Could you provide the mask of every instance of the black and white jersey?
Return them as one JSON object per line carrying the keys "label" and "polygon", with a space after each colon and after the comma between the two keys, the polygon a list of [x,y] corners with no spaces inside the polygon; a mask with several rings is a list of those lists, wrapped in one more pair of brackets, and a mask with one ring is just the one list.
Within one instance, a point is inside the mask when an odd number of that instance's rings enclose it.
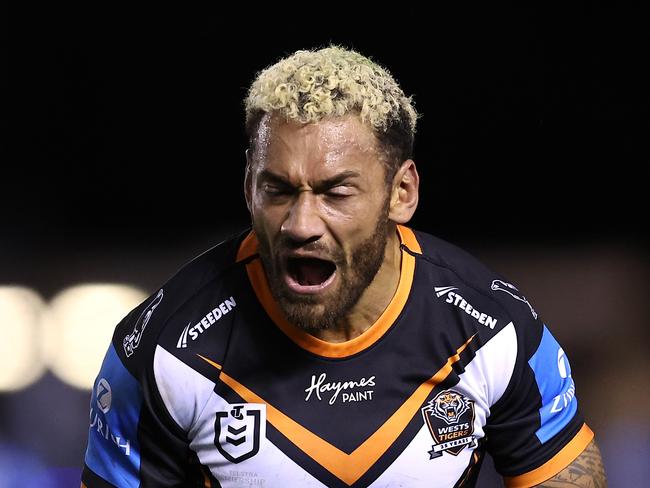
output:
{"label": "black and white jersey", "polygon": [[114,486],[300,487],[444,487],[473,486],[486,450],[510,487],[531,486],[554,476],[580,454],[594,436],[579,414],[568,358],[528,301],[515,287],[459,249],[432,236],[399,225],[401,248],[401,274],[395,295],[377,321],[359,337],[343,343],[325,343],[287,322],[271,294],[257,250],[256,235],[251,231],[224,242],[195,259],[118,324],[94,387],[90,407],[90,430],[82,481],[88,488]]}

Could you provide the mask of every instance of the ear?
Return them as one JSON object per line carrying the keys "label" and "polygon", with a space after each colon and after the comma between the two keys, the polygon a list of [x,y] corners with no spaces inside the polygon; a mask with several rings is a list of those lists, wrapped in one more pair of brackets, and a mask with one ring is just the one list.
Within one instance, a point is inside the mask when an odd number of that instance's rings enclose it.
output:
{"label": "ear", "polygon": [[391,189],[391,193],[389,211],[389,219],[398,224],[405,224],[411,219],[417,207],[419,196],[419,177],[414,160],[409,159],[403,162],[394,177]]}
{"label": "ear", "polygon": [[244,183],[244,193],[248,210],[251,214],[252,192],[252,157],[250,149],[246,149],[245,153],[246,157],[246,163]]}

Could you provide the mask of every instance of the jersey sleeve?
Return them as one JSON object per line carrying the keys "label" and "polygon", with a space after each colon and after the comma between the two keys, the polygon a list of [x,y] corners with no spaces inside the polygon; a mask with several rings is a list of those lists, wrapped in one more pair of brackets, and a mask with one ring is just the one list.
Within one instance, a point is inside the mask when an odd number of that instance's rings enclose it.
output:
{"label": "jersey sleeve", "polygon": [[160,399],[152,378],[151,364],[152,353],[163,313],[155,308],[161,305],[163,294],[162,290],[134,310],[118,325],[93,386],[90,403],[88,442],[82,475],[82,486],[89,488],[153,486],[167,487],[189,485],[187,478],[189,458],[187,452],[187,445],[182,432],[176,431]]}
{"label": "jersey sleeve", "polygon": [[544,323],[538,320],[536,312],[530,307],[531,314],[526,311],[518,313],[513,318],[517,335],[517,357],[510,382],[503,395],[492,407],[485,430],[487,435],[487,448],[494,459],[496,470],[503,475],[507,487],[524,487],[536,485],[554,476],[571,463],[586,447],[593,438],[593,433],[585,423],[579,410],[575,384],[567,355]]}
{"label": "jersey sleeve", "polygon": [[133,375],[124,367],[112,343],[106,354],[99,374],[95,381],[91,397],[89,435],[82,480],[87,487],[107,487],[112,486],[123,487],[139,486],[140,456],[141,452],[138,436],[138,425],[143,405],[143,392],[141,386]]}

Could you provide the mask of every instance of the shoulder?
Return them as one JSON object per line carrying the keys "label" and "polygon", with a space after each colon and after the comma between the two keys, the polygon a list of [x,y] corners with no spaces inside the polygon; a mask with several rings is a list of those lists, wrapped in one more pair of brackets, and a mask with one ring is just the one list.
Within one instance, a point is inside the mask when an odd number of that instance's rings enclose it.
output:
{"label": "shoulder", "polygon": [[[200,375],[189,376],[196,382],[192,385],[186,381],[188,368],[183,361],[168,353],[160,344],[164,337],[177,335],[176,330],[182,330],[187,320],[196,323],[196,317],[223,295],[224,282],[232,281],[229,277],[242,267],[237,261],[237,252],[246,232],[227,240],[207,251],[187,264],[125,317],[117,326],[95,382],[91,396],[90,427],[89,440],[85,460],[84,481],[102,484],[105,479],[120,487],[126,480],[137,485],[144,473],[139,463],[145,456],[152,465],[158,458],[161,446],[169,466],[179,480],[185,476],[186,436],[188,414],[175,403],[169,403],[170,392],[188,393],[189,402],[194,399],[188,389],[199,384]],[[218,327],[212,327],[213,338],[217,344],[225,342]],[[176,362],[156,360],[161,355]],[[167,345],[167,351],[174,351],[173,346]],[[211,391],[203,388],[199,391]]]}
{"label": "shoulder", "polygon": [[224,280],[238,268],[237,253],[240,244],[249,231],[245,231],[229,238],[198,256],[185,265],[157,290],[130,312],[117,326],[113,335],[112,344],[119,357],[132,374],[137,375],[137,371],[150,367],[153,355],[165,331],[190,310],[198,307],[203,295],[209,293],[219,296]]}
{"label": "shoulder", "polygon": [[[173,391],[186,381],[188,376],[192,378],[200,377],[192,363],[197,343],[217,354],[225,350],[233,314],[229,312],[236,306],[233,289],[240,285],[245,274],[243,262],[237,260],[240,245],[247,235],[247,231],[230,238],[208,250],[184,266],[159,288],[121,320],[115,329],[113,337],[94,385],[92,401],[96,403],[108,392],[112,392],[113,411],[138,411],[131,417],[136,418],[144,404],[151,408],[150,415],[166,417],[165,412],[170,410],[170,405],[163,406],[166,391]],[[177,431],[176,424],[167,422],[171,431]],[[120,409],[116,397],[124,403]],[[199,330],[195,335],[190,329]],[[192,341],[201,337],[203,341]]]}
{"label": "shoulder", "polygon": [[450,336],[452,330],[461,329],[463,337],[474,337],[469,348],[473,368],[480,370],[480,377],[490,385],[490,403],[505,398],[521,380],[522,376],[530,373],[529,362],[538,350],[546,344],[551,350],[551,340],[542,341],[549,333],[529,298],[512,281],[493,270],[468,252],[443,240],[425,233],[416,231],[415,235],[421,251],[416,255],[416,282],[421,294],[424,286],[431,312],[445,325],[445,335]]}
{"label": "shoulder", "polygon": [[536,332],[541,335],[542,325],[537,312],[528,298],[512,281],[493,270],[470,253],[453,244],[424,232],[413,231],[420,247],[420,254],[415,254],[417,263],[427,278],[432,281],[433,291],[437,297],[452,301],[458,305],[464,301],[472,304],[471,311],[480,317],[481,307],[491,312],[490,316],[503,326],[512,323],[514,328],[520,331]]}

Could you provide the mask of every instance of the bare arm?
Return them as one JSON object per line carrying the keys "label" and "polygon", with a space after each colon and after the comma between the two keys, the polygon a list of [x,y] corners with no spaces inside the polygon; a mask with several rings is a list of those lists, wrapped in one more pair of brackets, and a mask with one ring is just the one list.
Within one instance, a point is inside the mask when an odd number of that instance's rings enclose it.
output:
{"label": "bare arm", "polygon": [[592,440],[582,453],[569,465],[558,474],[538,486],[542,488],[606,488],[607,484],[604,469],[600,452],[596,443]]}

